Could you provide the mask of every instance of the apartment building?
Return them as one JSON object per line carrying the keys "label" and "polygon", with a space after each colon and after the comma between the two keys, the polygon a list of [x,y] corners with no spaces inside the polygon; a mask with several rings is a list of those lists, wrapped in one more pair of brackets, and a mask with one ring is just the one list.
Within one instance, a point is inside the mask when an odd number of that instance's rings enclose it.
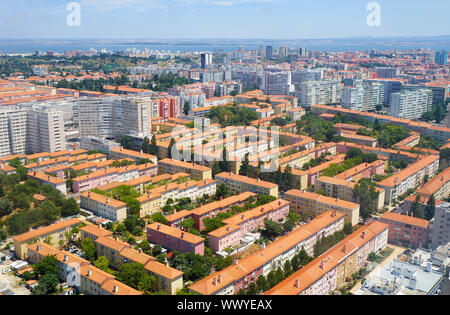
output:
{"label": "apartment building", "polygon": [[216,217],[220,213],[229,212],[233,206],[242,206],[246,203],[248,199],[252,197],[256,198],[258,196],[251,192],[244,192],[244,193],[234,196],[229,197],[222,200],[210,203],[193,210],[189,213],[194,220],[196,230],[197,229],[200,231],[204,230],[205,227],[202,221],[206,218],[212,218]]}
{"label": "apartment building", "polygon": [[283,266],[286,261],[291,259],[303,249],[305,249],[309,255],[313,255],[313,250],[314,246],[319,239],[330,235],[343,229],[344,225],[344,215],[339,213],[332,212],[328,212],[321,215],[286,235],[266,246],[263,245],[260,250],[240,260],[235,260],[234,264],[203,279],[195,283],[188,288],[197,294],[206,295],[234,295],[242,289],[248,289],[249,284],[255,281],[262,275],[267,276],[269,272]]}
{"label": "apartment building", "polygon": [[228,187],[229,190],[234,193],[242,193],[247,191],[255,193],[255,194],[270,195],[278,198],[278,185],[258,179],[255,179],[240,175],[229,173],[225,173],[216,174],[216,180],[219,185],[223,184]]}
{"label": "apartment building", "polygon": [[89,136],[111,139],[130,134],[136,134],[148,137],[151,133],[151,123],[153,103],[151,97],[141,96],[122,96],[120,97],[98,97],[80,98],[77,105],[78,121],[80,133],[80,137]]}
{"label": "apartment building", "polygon": [[404,215],[395,213],[387,212],[380,217],[379,221],[389,225],[389,235],[388,239],[389,243],[400,246],[410,248],[428,248],[429,221]]}
{"label": "apartment building", "polygon": [[158,174],[173,174],[182,172],[190,174],[193,179],[197,180],[212,179],[212,170],[207,167],[193,163],[186,162],[169,159],[165,159],[158,161]]}
{"label": "apartment building", "polygon": [[136,165],[131,165],[126,167],[120,168],[113,168],[113,167],[100,170],[94,172],[89,174],[77,177],[72,180],[72,190],[76,193],[87,191],[95,188],[103,186],[109,183],[116,182],[126,182],[139,177],[139,173]]}
{"label": "apartment building", "polygon": [[182,253],[191,252],[195,254],[202,255],[204,254],[204,238],[197,236],[187,232],[182,231],[176,228],[171,227],[155,222],[147,226],[147,240],[151,243],[159,244],[165,248],[171,251],[176,250]]}
{"label": "apartment building", "polygon": [[58,276],[63,281],[69,282],[73,284],[78,292],[83,294],[90,295],[142,295],[142,293],[116,280],[114,276],[95,267],[88,261],[68,252],[59,250],[44,243],[38,242],[27,246],[29,254],[28,260],[35,265],[48,256],[54,256],[58,262],[59,272]]}
{"label": "apartment building", "polygon": [[288,71],[281,71],[281,69],[266,69],[262,74],[261,89],[267,95],[289,95],[289,93],[293,91],[293,87],[291,83],[291,73]]}
{"label": "apartment building", "polygon": [[27,153],[49,152],[51,153],[66,150],[66,138],[64,122],[64,112],[53,109],[32,109],[27,111],[27,128],[28,140],[26,146]]}
{"label": "apartment building", "polygon": [[437,172],[439,165],[439,156],[434,155],[430,155],[421,159],[402,170],[397,174],[390,177],[378,183],[378,186],[384,189],[386,193],[385,197],[386,197],[385,203],[389,204],[400,196],[406,193],[408,189],[411,189],[419,187],[424,183],[425,176],[433,177]]}
{"label": "apartment building", "polygon": [[436,200],[446,200],[450,195],[450,167],[438,174],[433,178],[416,190],[416,195],[429,199],[433,195]]}
{"label": "apartment building", "polygon": [[359,182],[360,179],[365,178],[370,178],[376,175],[385,175],[386,161],[382,160],[377,160],[371,163],[363,163],[354,167],[335,176],[335,178],[342,179],[348,181]]}
{"label": "apartment building", "polygon": [[67,194],[66,185],[66,181],[43,173],[37,172],[31,172],[27,174],[29,179],[38,181],[41,185],[49,185],[58,190],[63,194],[65,195]]}
{"label": "apartment building", "polygon": [[155,166],[157,163],[157,158],[156,156],[141,152],[125,149],[122,147],[118,147],[120,148],[114,148],[110,150],[110,158],[115,160],[128,159],[134,160],[135,162],[139,162],[140,160],[145,159],[150,160]]}
{"label": "apartment building", "polygon": [[58,222],[48,226],[27,232],[13,237],[15,255],[20,259],[23,260],[27,258],[28,251],[27,250],[27,245],[31,242],[38,240],[42,242],[46,241],[50,241],[53,246],[60,246],[59,243],[62,239],[66,245],[67,240],[65,236],[65,233],[70,231],[73,228],[78,226],[82,221],[75,218],[64,221]]}
{"label": "apartment building", "polygon": [[445,245],[450,242],[450,203],[446,202],[447,203],[442,203],[436,206],[434,219],[431,224],[431,230],[429,234],[430,238],[431,248],[436,249],[437,247]]}
{"label": "apartment building", "polygon": [[388,238],[388,226],[380,222],[374,222],[369,225],[361,228],[319,257],[314,260],[268,291],[263,294],[268,295],[328,295],[345,284],[347,279],[352,277],[355,272],[364,267],[367,262],[370,253],[377,253],[386,247]]}
{"label": "apartment building", "polygon": [[[267,219],[277,222],[284,222],[289,214],[289,202],[280,199],[270,203],[233,216],[221,222],[226,225],[208,234],[209,238],[209,247],[215,252],[223,251],[225,249],[240,244],[242,237],[249,233],[256,231],[264,226],[264,220]],[[236,229],[237,226],[240,229]]]}
{"label": "apartment building", "polygon": [[342,87],[340,81],[328,80],[321,80],[319,81],[312,81],[304,82],[300,84],[300,89],[298,93],[298,97],[299,103],[303,108],[309,108],[314,105],[319,104],[327,105],[336,104],[340,102],[342,93]]}
{"label": "apartment building", "polygon": [[345,215],[345,223],[351,223],[353,227],[359,223],[359,212],[360,208],[359,204],[337,198],[326,197],[319,194],[294,189],[286,192],[284,198],[290,202],[291,209],[297,211],[298,213],[305,214],[312,217],[315,217],[327,211],[336,211]]}
{"label": "apartment building", "polygon": [[391,94],[391,101],[388,113],[389,115],[394,117],[414,120],[420,118],[422,114],[431,110],[433,98],[432,95],[432,91],[425,89],[421,89],[417,90],[403,90],[403,91]]}
{"label": "apartment building", "polygon": [[356,118],[361,117],[367,119],[373,123],[377,120],[381,123],[380,124],[390,123],[404,127],[407,129],[420,133],[422,135],[427,135],[432,137],[439,141],[446,142],[450,137],[450,128],[441,127],[432,125],[433,124],[412,121],[408,119],[398,118],[386,115],[382,115],[368,112],[356,111],[338,107],[334,107],[322,105],[314,105],[310,108],[312,112],[320,115],[325,113],[330,114],[334,114],[343,113],[347,114],[351,118]]}
{"label": "apartment building", "polygon": [[0,157],[5,157],[10,155],[25,154],[26,152],[27,130],[27,112],[23,110],[4,109],[0,109]]}
{"label": "apartment building", "polygon": [[117,240],[112,237],[112,233],[108,231],[93,225],[88,225],[80,228],[81,235],[81,239],[90,238],[96,246],[97,252],[99,256],[102,255],[106,256],[114,268],[120,268],[121,265],[125,263],[133,263],[133,262],[142,264],[148,273],[156,277],[158,290],[162,290],[171,295],[175,295],[177,291],[183,288],[183,272],[158,262],[154,257],[144,254],[142,251],[133,249],[131,245]]}
{"label": "apartment building", "polygon": [[80,206],[81,208],[92,212],[96,215],[114,222],[118,221],[120,222],[126,219],[127,215],[127,207],[126,203],[98,194],[88,191],[90,192],[84,192],[80,194]]}
{"label": "apartment building", "polygon": [[342,94],[341,107],[353,110],[366,111],[374,111],[377,106],[383,105],[384,99],[384,88],[383,84],[377,82],[371,81],[358,81],[358,83],[353,86],[347,86],[342,89]]}
{"label": "apartment building", "polygon": [[[315,185],[315,192],[321,189],[325,190],[330,197],[335,198],[341,199],[347,201],[358,203],[356,199],[353,195],[353,191],[356,183],[335,177],[330,177],[322,176],[317,179]],[[384,206],[385,194],[384,190],[376,186],[375,190],[379,193],[378,198],[374,201],[374,205],[377,210],[381,210]]]}

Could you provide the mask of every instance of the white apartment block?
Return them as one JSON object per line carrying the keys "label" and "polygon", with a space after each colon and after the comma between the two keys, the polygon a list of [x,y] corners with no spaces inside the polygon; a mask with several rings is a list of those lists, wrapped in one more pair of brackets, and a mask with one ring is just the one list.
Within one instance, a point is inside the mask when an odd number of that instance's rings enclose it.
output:
{"label": "white apartment block", "polygon": [[417,90],[405,90],[401,92],[393,93],[391,96],[391,101],[388,114],[394,117],[408,119],[412,120],[420,118],[422,115],[424,113],[431,110],[433,98],[431,90],[425,89],[421,89]]}
{"label": "white apartment block", "polygon": [[342,107],[353,110],[364,111],[368,111],[375,110],[377,105],[383,105],[384,99],[384,87],[382,84],[375,82],[366,82],[359,84],[357,84],[353,87],[347,86],[343,88],[342,95],[341,103]]}
{"label": "white apartment block", "polygon": [[149,136],[151,132],[151,123],[153,103],[151,97],[140,97],[101,98],[83,98],[78,100],[78,123],[81,137],[88,136],[92,136],[100,138],[113,138],[122,136],[128,134],[133,134]]}
{"label": "white apartment block", "polygon": [[305,82],[301,83],[300,88],[298,95],[300,105],[305,108],[309,108],[314,105],[318,104],[323,105],[327,105],[339,103],[341,100],[342,88],[340,82],[335,80],[324,80],[320,81],[313,81]]}
{"label": "white apartment block", "polygon": [[267,95],[287,95],[291,92],[293,92],[293,87],[291,84],[291,73],[288,71],[282,71],[275,69],[267,69],[262,73],[261,89]]}
{"label": "white apartment block", "polygon": [[26,148],[26,152],[32,154],[32,153],[47,152],[54,152],[66,150],[66,145],[64,121],[64,115],[62,111],[51,109],[33,109],[28,111],[27,116],[27,124],[28,134]]}

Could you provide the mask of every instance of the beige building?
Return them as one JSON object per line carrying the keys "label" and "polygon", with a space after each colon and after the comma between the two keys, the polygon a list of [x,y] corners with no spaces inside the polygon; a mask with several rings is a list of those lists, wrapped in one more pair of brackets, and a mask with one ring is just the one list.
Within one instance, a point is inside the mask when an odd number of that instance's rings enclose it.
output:
{"label": "beige building", "polygon": [[77,218],[72,219],[60,222],[35,230],[13,237],[15,252],[16,256],[22,260],[27,258],[27,245],[31,242],[40,241],[49,243],[53,246],[59,246],[60,241],[63,241],[65,245],[68,241],[65,234],[66,233],[83,222]]}
{"label": "beige building", "polygon": [[278,185],[258,179],[254,179],[248,177],[230,173],[223,173],[216,175],[217,185],[224,184],[233,192],[236,193],[242,193],[247,191],[252,192],[258,194],[266,195],[270,195],[278,198]]}
{"label": "beige building", "polygon": [[33,264],[38,263],[48,256],[55,256],[58,262],[59,272],[58,276],[61,280],[67,282],[72,282],[77,291],[83,294],[90,295],[142,295],[142,293],[116,280],[114,276],[93,266],[90,262],[71,253],[57,249],[44,243],[37,242],[27,246],[29,254],[28,260]]}
{"label": "beige building", "polygon": [[124,263],[134,262],[142,264],[150,274],[157,278],[157,290],[163,290],[169,294],[175,295],[177,291],[183,288],[183,272],[158,262],[154,257],[145,254],[140,251],[132,249],[132,246],[127,243],[113,239],[110,232],[93,225],[87,225],[87,226],[80,228],[82,239],[89,237],[93,241],[96,246],[98,256],[106,256],[113,267],[118,268]]}
{"label": "beige building", "polygon": [[[334,198],[338,198],[347,201],[358,203],[356,199],[353,196],[353,191],[356,183],[337,178],[322,176],[317,179],[315,185],[315,192],[321,189],[325,190],[330,197]],[[384,189],[377,187],[374,189],[379,193],[378,198],[374,201],[374,205],[378,211],[384,207],[385,193]]]}
{"label": "beige building", "polygon": [[173,174],[182,172],[190,174],[193,179],[197,180],[212,179],[212,169],[198,164],[179,161],[171,159],[163,159],[158,162],[158,174]]}
{"label": "beige building", "polygon": [[85,210],[93,212],[94,214],[112,221],[122,221],[126,219],[127,215],[127,207],[126,203],[98,194],[89,191],[81,193],[80,197],[81,201],[80,207]]}
{"label": "beige building", "polygon": [[353,227],[359,223],[359,212],[360,208],[359,204],[335,198],[328,197],[318,194],[305,191],[295,190],[291,190],[285,193],[284,199],[290,202],[291,209],[295,210],[299,213],[309,215],[307,216],[315,217],[327,211],[336,211],[345,215],[345,223],[351,223]]}

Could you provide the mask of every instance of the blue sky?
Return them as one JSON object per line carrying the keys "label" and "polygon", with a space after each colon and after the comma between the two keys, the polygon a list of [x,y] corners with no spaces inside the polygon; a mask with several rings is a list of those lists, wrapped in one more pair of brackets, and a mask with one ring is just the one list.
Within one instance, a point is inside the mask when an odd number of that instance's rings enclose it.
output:
{"label": "blue sky", "polygon": [[69,39],[86,38],[129,38],[134,39],[149,38],[260,38],[283,39],[328,38],[362,36],[423,36],[450,35],[450,25],[449,20],[450,0],[377,0],[381,7],[381,27],[369,27],[366,22],[367,14],[366,7],[370,0],[203,0],[78,0],[81,6],[81,27],[68,27],[66,23],[68,12],[65,7],[72,0],[5,0],[3,5],[4,10],[0,11],[0,38],[65,38]]}

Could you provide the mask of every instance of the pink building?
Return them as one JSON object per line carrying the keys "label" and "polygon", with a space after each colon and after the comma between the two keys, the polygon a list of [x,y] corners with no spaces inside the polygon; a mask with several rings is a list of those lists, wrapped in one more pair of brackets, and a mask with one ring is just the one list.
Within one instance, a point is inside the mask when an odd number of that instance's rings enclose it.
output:
{"label": "pink building", "polygon": [[371,163],[363,163],[359,165],[337,175],[336,178],[345,180],[350,181],[358,182],[361,178],[369,178],[375,175],[384,175],[386,164],[384,160],[378,160]]}
{"label": "pink building", "polygon": [[264,221],[266,218],[276,222],[285,221],[289,212],[289,202],[280,199],[273,202],[236,215],[223,221],[224,226],[208,234],[209,236],[210,248],[215,252],[224,250],[225,249],[239,244],[243,236],[248,233],[255,231],[264,226]]}
{"label": "pink building", "polygon": [[165,248],[171,251],[176,250],[181,253],[191,252],[195,254],[202,255],[204,254],[204,239],[201,237],[180,230],[157,222],[147,225],[147,238],[150,243],[159,244]]}
{"label": "pink building", "polygon": [[389,230],[388,239],[389,243],[400,246],[405,247],[417,248],[421,247],[426,248],[428,244],[429,221],[404,215],[389,212],[380,217],[379,221],[389,225]]}
{"label": "pink building", "polygon": [[138,167],[139,177],[146,176],[152,177],[153,176],[157,175],[157,165],[151,163],[147,163],[147,164],[138,165]]}
{"label": "pink building", "polygon": [[97,171],[90,174],[78,177],[73,179],[72,186],[74,192],[77,193],[86,191],[95,188],[105,185],[111,182],[117,181],[117,176],[118,174],[117,169],[113,168]]}

